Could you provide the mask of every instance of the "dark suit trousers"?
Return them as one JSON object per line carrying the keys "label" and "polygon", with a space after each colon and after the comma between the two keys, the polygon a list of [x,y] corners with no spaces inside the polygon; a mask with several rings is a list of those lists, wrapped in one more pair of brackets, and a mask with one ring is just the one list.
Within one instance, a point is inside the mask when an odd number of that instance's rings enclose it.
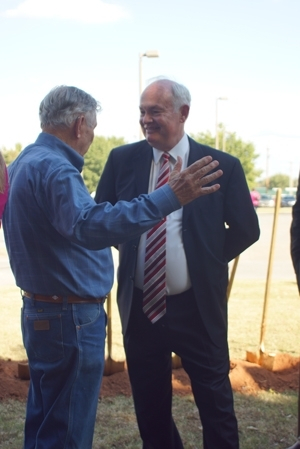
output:
{"label": "dark suit trousers", "polygon": [[141,437],[143,441],[143,449],[182,449],[183,445],[172,416],[172,351],[181,357],[183,367],[190,377],[192,389],[195,401],[198,408],[203,429],[203,449],[239,449],[237,422],[234,411],[232,391],[228,375],[229,371],[229,360],[227,338],[220,347],[212,342],[202,322],[192,289],[182,294],[167,297],[167,314],[153,325],[142,312],[142,290],[134,289],[133,302],[128,330],[124,338],[124,344],[137,419]]}

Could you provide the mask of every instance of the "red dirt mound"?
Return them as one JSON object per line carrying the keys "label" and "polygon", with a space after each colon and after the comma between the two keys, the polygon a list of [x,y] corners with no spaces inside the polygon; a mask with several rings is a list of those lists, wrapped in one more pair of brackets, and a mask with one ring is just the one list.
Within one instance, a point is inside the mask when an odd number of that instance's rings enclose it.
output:
{"label": "red dirt mound", "polygon": [[[261,390],[267,390],[271,389],[275,391],[280,392],[291,390],[298,390],[299,384],[299,380],[300,358],[295,358],[287,354],[276,354],[274,361],[273,370],[269,371],[260,365],[241,360],[231,360],[230,380],[234,391],[250,394],[255,394]],[[9,398],[22,400],[26,399],[28,389],[29,381],[25,380],[21,380],[18,376],[18,362],[9,360],[5,361],[0,359],[0,400],[5,400]],[[131,391],[127,371],[123,371],[109,376],[104,376],[100,394],[101,397],[115,396],[121,394],[127,396],[131,396]],[[173,370],[173,385],[174,393],[180,395],[191,394],[191,389],[189,379],[183,368]]]}

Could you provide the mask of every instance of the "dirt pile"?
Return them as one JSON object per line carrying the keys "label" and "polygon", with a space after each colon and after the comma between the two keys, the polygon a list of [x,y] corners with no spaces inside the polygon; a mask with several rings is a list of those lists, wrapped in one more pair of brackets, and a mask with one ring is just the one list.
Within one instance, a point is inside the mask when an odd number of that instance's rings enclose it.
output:
{"label": "dirt pile", "polygon": [[[230,379],[234,391],[250,394],[255,394],[261,390],[267,390],[271,389],[277,392],[292,390],[298,391],[299,383],[300,358],[295,358],[287,354],[276,354],[274,362],[273,371],[269,371],[262,367],[256,364],[241,360],[231,359]],[[25,380],[21,380],[18,376],[18,362],[9,360],[5,361],[0,359],[0,400],[6,400],[7,398],[25,400],[27,396],[29,381]],[[122,394],[126,396],[131,396],[131,391],[127,371],[123,371],[109,376],[104,376],[100,394],[101,397],[107,397]],[[191,389],[189,379],[183,368],[173,370],[173,384],[174,394],[182,395],[191,394]]]}

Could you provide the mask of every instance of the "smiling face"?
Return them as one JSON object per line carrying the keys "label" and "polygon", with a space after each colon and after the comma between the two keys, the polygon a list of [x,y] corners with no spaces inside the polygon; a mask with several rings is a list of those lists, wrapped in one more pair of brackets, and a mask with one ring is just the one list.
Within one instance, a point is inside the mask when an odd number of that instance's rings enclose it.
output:
{"label": "smiling face", "polygon": [[140,106],[140,124],[146,139],[150,145],[161,151],[169,151],[180,141],[184,134],[184,123],[188,115],[189,110],[189,106],[185,105],[178,108],[174,108],[174,99],[171,88],[171,82],[163,80],[153,83],[145,89],[141,97]]}

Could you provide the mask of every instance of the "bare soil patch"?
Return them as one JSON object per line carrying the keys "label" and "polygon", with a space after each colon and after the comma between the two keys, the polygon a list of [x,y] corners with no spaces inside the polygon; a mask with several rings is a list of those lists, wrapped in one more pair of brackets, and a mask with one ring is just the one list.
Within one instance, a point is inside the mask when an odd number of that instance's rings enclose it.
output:
{"label": "bare soil patch", "polygon": [[[299,389],[299,380],[300,358],[293,357],[288,354],[276,354],[272,372],[259,365],[242,360],[231,359],[230,379],[234,391],[249,394],[255,394],[262,390],[267,391],[271,389],[276,392],[295,391]],[[18,376],[18,362],[9,360],[0,360],[0,400],[14,399],[25,400],[27,396],[29,380],[21,380]],[[109,376],[104,376],[100,393],[100,397],[112,397],[121,394],[127,396],[131,396],[131,391],[127,371],[123,371]],[[174,394],[183,396],[191,393],[191,388],[189,378],[183,369],[173,369],[173,384]]]}

